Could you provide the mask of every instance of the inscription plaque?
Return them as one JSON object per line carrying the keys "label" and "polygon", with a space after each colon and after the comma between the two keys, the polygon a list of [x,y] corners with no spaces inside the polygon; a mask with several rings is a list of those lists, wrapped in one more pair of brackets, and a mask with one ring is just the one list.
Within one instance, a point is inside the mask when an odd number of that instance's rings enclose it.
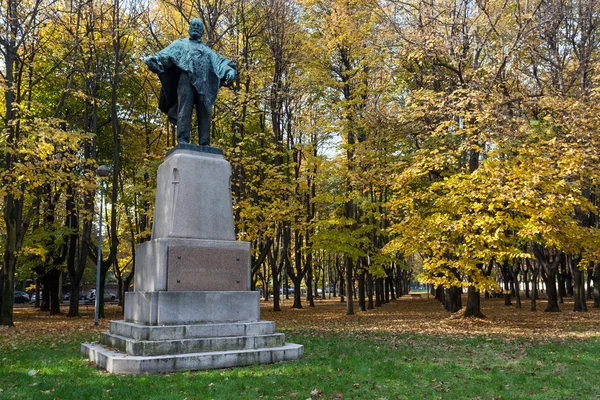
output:
{"label": "inscription plaque", "polygon": [[249,255],[247,251],[238,249],[175,247],[169,247],[167,264],[167,291],[243,291],[250,290]]}

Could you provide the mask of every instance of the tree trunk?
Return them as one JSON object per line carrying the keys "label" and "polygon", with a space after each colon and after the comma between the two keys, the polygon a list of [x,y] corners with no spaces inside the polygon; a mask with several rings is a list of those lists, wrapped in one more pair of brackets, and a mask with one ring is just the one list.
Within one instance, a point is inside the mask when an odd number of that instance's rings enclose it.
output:
{"label": "tree trunk", "polygon": [[594,300],[594,308],[600,308],[600,262],[596,262],[594,268],[594,272],[593,270],[592,278],[594,286],[593,294]]}
{"label": "tree trunk", "polygon": [[451,313],[459,312],[462,308],[462,304],[461,293],[462,291],[460,287],[454,287],[454,286],[447,289],[445,295],[445,309]]}
{"label": "tree trunk", "polygon": [[366,272],[363,270],[361,270],[358,275],[358,290],[359,310],[362,311],[367,311],[366,307],[365,284],[365,278]]}
{"label": "tree trunk", "polygon": [[520,292],[520,288],[519,275],[522,267],[520,265],[518,260],[516,260],[515,262],[514,260],[514,265],[509,265],[509,272],[510,272],[515,289],[516,308],[522,308],[521,301]]}
{"label": "tree trunk", "polygon": [[445,292],[443,287],[441,286],[437,286],[435,289],[435,299],[439,301],[440,303],[445,304]]}
{"label": "tree trunk", "polygon": [[532,294],[530,298],[531,298],[531,310],[532,312],[537,311],[537,295],[536,297],[537,289],[537,278],[535,273],[534,273],[532,278]]}
{"label": "tree trunk", "polygon": [[586,269],[587,275],[587,293],[586,298],[587,300],[591,300],[593,299],[593,295],[592,278],[594,268],[593,263],[590,263],[590,266]]}
{"label": "tree trunk", "polygon": [[45,273],[41,276],[40,281],[42,285],[41,300],[40,307],[40,311],[50,311],[50,283],[49,274]]}
{"label": "tree trunk", "polygon": [[373,299],[374,291],[373,278],[372,274],[368,273],[366,278],[367,280],[367,292],[368,302],[367,309],[374,309],[374,304]]}
{"label": "tree trunk", "polygon": [[46,274],[48,281],[48,286],[46,290],[49,294],[49,309],[50,315],[57,315],[61,313],[60,308],[60,277],[62,272],[58,268],[54,268]]}
{"label": "tree trunk", "polygon": [[291,277],[292,282],[294,286],[293,304],[291,308],[295,308],[299,309],[303,308],[301,300],[301,281],[296,277]]}
{"label": "tree trunk", "polygon": [[558,300],[556,284],[556,273],[557,273],[556,269],[549,268],[547,272],[546,286],[548,301],[547,307],[544,312],[560,312],[558,304]]}
{"label": "tree trunk", "polygon": [[514,275],[513,279],[515,287],[515,294],[516,300],[515,298],[516,304],[516,308],[521,309],[522,307],[521,301],[519,284],[518,275],[520,273],[516,272]]}
{"label": "tree trunk", "polygon": [[[16,109],[15,66],[18,55],[17,41],[19,29],[19,22],[17,4],[17,0],[7,0],[4,11],[7,35],[3,50],[4,56],[3,64],[5,69],[3,86],[5,113],[4,111],[5,130],[2,134],[6,136],[3,152],[4,158],[2,167],[7,171],[11,171],[15,161],[13,153],[17,148],[18,138],[14,122]],[[4,273],[1,305],[0,312],[0,326],[14,326],[13,318],[14,286],[17,258],[20,247],[19,243],[20,221],[23,214],[23,200],[15,198],[14,193],[8,192],[3,198],[3,216],[5,224],[5,242],[3,258],[3,269]]]}
{"label": "tree trunk", "polygon": [[[0,326],[7,326],[11,327],[14,326],[13,317],[14,287],[14,279],[16,268],[16,258],[13,253],[8,247],[4,253],[3,277],[2,298],[0,313]],[[9,241],[7,237],[7,242]]]}
{"label": "tree trunk", "polygon": [[[80,282],[82,278],[85,266],[85,262],[81,267],[77,261],[77,252],[78,248],[87,248],[87,243],[82,246],[79,243],[79,216],[75,204],[75,198],[77,195],[75,190],[73,184],[69,183],[66,188],[65,210],[66,212],[66,226],[71,230],[71,234],[67,238],[67,253],[66,262],[70,285],[69,287],[71,296],[69,302],[69,309],[66,317],[74,317],[79,315],[79,300]],[[93,208],[90,191],[85,191],[82,196],[84,200],[84,210],[93,213]],[[87,141],[83,143],[83,156],[86,161],[90,158],[90,143]],[[87,230],[88,221],[84,218],[83,230]],[[86,114],[88,105],[86,103]],[[87,113],[85,117],[87,120]]]}
{"label": "tree trunk", "polygon": [[393,269],[392,269],[389,276],[388,276],[387,280],[389,288],[389,292],[391,301],[397,300],[396,299],[396,295],[394,289],[394,282],[392,274],[393,274]]}
{"label": "tree trunk", "polygon": [[584,271],[579,269],[579,265],[578,259],[572,256],[568,256],[567,263],[573,277],[574,301],[574,312],[586,312],[588,311],[586,303],[585,280]]}
{"label": "tree trunk", "polygon": [[382,303],[382,297],[380,283],[380,278],[376,278],[374,283],[375,285],[375,307],[381,307]]}
{"label": "tree trunk", "polygon": [[566,287],[565,283],[566,279],[565,280],[566,274],[566,266],[561,263],[562,269],[562,270],[557,273],[558,283],[558,291],[559,303],[562,304],[564,303],[564,297],[567,297]]}
{"label": "tree trunk", "polygon": [[0,268],[0,315],[2,311],[2,300],[4,288],[4,269],[2,268]]}
{"label": "tree trunk", "polygon": [[42,286],[41,279],[38,275],[35,280],[35,291],[36,299],[34,305],[35,308],[40,308],[41,306],[41,300]]}
{"label": "tree trunk", "polygon": [[503,281],[504,289],[504,305],[506,306],[510,306],[512,305],[511,301],[510,288],[510,277],[508,261],[505,261],[502,265],[501,269]]}
{"label": "tree trunk", "polygon": [[[326,299],[326,283],[325,285],[326,279],[325,280],[326,276],[325,275],[326,269],[324,264],[323,266],[321,282],[321,286],[322,294],[321,298],[324,300]],[[328,283],[328,287],[330,286]],[[322,262],[324,262],[323,259]]]}
{"label": "tree trunk", "polygon": [[101,263],[100,270],[100,279],[99,286],[96,287],[96,296],[99,296],[98,307],[98,317],[101,319],[105,318],[104,309],[105,309],[104,296],[105,288],[106,276],[111,265],[110,259]]}
{"label": "tree trunk", "polygon": [[567,271],[565,278],[565,280],[567,296],[573,296],[573,277],[570,271]]}
{"label": "tree trunk", "polygon": [[484,314],[481,312],[480,305],[480,292],[473,286],[469,286],[467,293],[467,303],[464,315],[465,317],[486,318]]}
{"label": "tree trunk", "polygon": [[[67,259],[67,268],[70,284],[69,288],[70,292],[69,309],[66,317],[74,317],[79,315],[79,296],[81,279],[83,275],[83,269],[78,268],[76,257],[77,248],[80,247],[78,241],[79,235],[77,231],[79,224],[77,216],[75,213],[74,206],[72,209],[67,203],[68,221],[67,225],[72,229],[74,229],[73,233],[69,236],[69,245]],[[71,204],[69,193],[69,189],[67,189],[67,202]]]}
{"label": "tree trunk", "polygon": [[382,278],[382,284],[384,287],[384,303],[386,304],[390,302],[390,288],[389,281],[386,276],[386,278]]}
{"label": "tree trunk", "polygon": [[345,289],[344,291],[345,286],[345,282],[342,265],[338,270],[339,278],[338,276],[339,288],[340,303],[345,303]]}
{"label": "tree trunk", "polygon": [[273,259],[271,265],[272,272],[271,272],[273,280],[273,311],[277,312],[281,312],[280,301],[280,278],[281,270],[282,269],[278,268],[276,260]]}
{"label": "tree trunk", "polygon": [[[556,250],[554,256],[552,263],[549,260],[546,249],[542,246],[533,242],[532,247],[533,251],[537,259],[545,272],[545,279],[548,301],[547,307],[545,312],[559,312],[556,282],[556,275],[558,270],[558,266],[563,256],[562,252]],[[535,290],[533,296],[538,295]]]}
{"label": "tree trunk", "polygon": [[353,263],[351,258],[346,255],[345,258],[346,286],[346,315],[354,315],[353,297],[352,299],[353,289]]}
{"label": "tree trunk", "polygon": [[301,303],[301,292],[300,283],[295,283],[297,282],[293,281],[294,285],[294,301],[292,307],[293,308],[301,309],[303,307]]}
{"label": "tree trunk", "polygon": [[[313,294],[313,286],[312,255],[312,251],[308,248],[308,253],[306,257],[306,279],[305,279],[307,287],[307,300],[309,303],[309,307],[315,307],[314,299]],[[309,232],[307,229],[306,236],[306,242],[309,243]]]}
{"label": "tree trunk", "polygon": [[298,230],[295,231],[294,240],[295,245],[294,254],[294,263],[295,273],[293,268],[288,269],[288,274],[292,280],[294,287],[294,300],[292,308],[302,308],[301,299],[301,285],[302,277],[301,273],[302,269],[302,255],[301,251],[303,239]]}
{"label": "tree trunk", "polygon": [[[313,285],[313,299],[319,299],[319,295],[318,291],[319,287],[319,281],[321,277],[320,270],[318,266],[316,269],[313,265],[313,271],[315,272],[314,276]],[[320,264],[319,260],[318,259],[316,264]]]}
{"label": "tree trunk", "polygon": [[270,299],[270,295],[271,297],[268,281],[263,281],[262,288],[263,292],[263,296],[264,300],[268,302]]}
{"label": "tree trunk", "polygon": [[123,59],[125,55],[121,48],[122,30],[120,16],[122,11],[118,2],[113,3],[115,17],[112,22],[111,29],[111,36],[113,47],[113,60],[111,78],[111,89],[110,116],[112,139],[112,166],[111,203],[110,232],[109,230],[110,248],[108,259],[111,261],[101,268],[101,279],[98,287],[96,287],[96,294],[99,306],[98,317],[104,319],[104,292],[106,275],[111,264],[116,271],[119,268],[118,263],[118,248],[119,242],[117,214],[117,206],[119,199],[119,179],[121,171],[120,164],[121,149],[120,142],[122,132],[120,123],[119,108],[118,90],[120,86],[120,76],[122,69]]}

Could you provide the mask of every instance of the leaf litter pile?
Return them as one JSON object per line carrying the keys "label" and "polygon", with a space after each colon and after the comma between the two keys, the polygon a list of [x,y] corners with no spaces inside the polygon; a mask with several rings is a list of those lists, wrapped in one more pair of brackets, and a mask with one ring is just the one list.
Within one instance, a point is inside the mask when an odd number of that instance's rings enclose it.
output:
{"label": "leaf litter pile", "polygon": [[[572,312],[573,302],[566,298],[560,313],[530,312],[528,300],[524,301],[522,309],[504,305],[504,299],[482,300],[482,309],[487,319],[463,318],[462,311],[455,314],[448,314],[434,298],[419,299],[405,297],[365,312],[358,311],[358,302],[354,303],[355,315],[346,316],[346,305],[337,299],[315,300],[315,307],[311,307],[303,300],[303,309],[292,309],[292,299],[283,301],[282,312],[273,312],[271,302],[261,301],[261,319],[275,321],[279,330],[309,332],[319,335],[327,333],[341,334],[371,333],[447,335],[456,336],[489,335],[510,338],[558,339],[600,337],[600,309],[589,308],[587,313]],[[46,342],[42,337],[53,336],[53,341],[49,346],[56,346],[62,339],[71,340],[75,335],[87,336],[94,332],[100,333],[108,330],[109,321],[122,319],[121,308],[117,306],[107,306],[105,319],[96,327],[93,323],[93,307],[82,307],[80,317],[66,318],[67,307],[62,308],[63,314],[51,316],[28,305],[14,308],[15,329],[0,327],[0,348],[22,342]],[[538,309],[543,310],[546,302],[538,300]]]}
{"label": "leaf litter pile", "polygon": [[[482,310],[487,319],[463,318],[464,309],[454,314],[445,311],[440,303],[432,297],[420,299],[404,297],[397,300],[365,312],[358,311],[358,302],[354,303],[355,315],[346,316],[346,305],[338,300],[317,300],[312,308],[305,302],[302,309],[291,309],[292,299],[285,301],[281,312],[273,312],[271,304],[262,302],[261,319],[276,321],[278,327],[289,329],[308,329],[317,332],[337,332],[422,333],[432,335],[451,335],[455,336],[492,335],[509,338],[532,337],[538,339],[600,337],[600,309],[595,309],[590,305],[588,313],[572,312],[573,302],[566,298],[560,313],[530,312],[529,301],[523,301],[523,309],[504,305],[504,299],[482,300]],[[543,310],[547,302],[538,300],[538,310]]]}

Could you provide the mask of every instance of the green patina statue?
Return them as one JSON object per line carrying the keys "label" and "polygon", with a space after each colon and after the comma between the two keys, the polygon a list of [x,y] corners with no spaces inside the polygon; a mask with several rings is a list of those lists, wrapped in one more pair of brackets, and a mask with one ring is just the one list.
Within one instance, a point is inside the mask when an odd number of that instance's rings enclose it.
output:
{"label": "green patina statue", "polygon": [[157,73],[162,84],[159,102],[159,109],[168,115],[169,119],[177,125],[177,136],[178,144],[183,145],[190,143],[192,112],[196,109],[198,124],[199,146],[210,146],[210,123],[211,111],[220,86],[228,86],[233,82],[237,75],[235,64],[231,61],[219,55],[201,41],[201,37],[204,33],[204,25],[200,19],[192,18],[189,29],[189,38],[177,40],[153,56],[146,58],[145,62],[151,71]]}

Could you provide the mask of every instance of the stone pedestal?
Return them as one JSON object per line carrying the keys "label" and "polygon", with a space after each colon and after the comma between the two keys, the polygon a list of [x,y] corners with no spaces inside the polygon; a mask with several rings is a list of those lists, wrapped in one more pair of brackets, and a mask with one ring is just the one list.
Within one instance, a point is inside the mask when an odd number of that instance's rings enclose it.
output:
{"label": "stone pedestal", "polygon": [[213,240],[235,241],[235,237],[230,186],[231,166],[221,155],[189,150],[177,150],[170,153],[158,168],[155,206],[152,239],[168,238],[189,238]]}
{"label": "stone pedestal", "polygon": [[134,291],[125,294],[124,321],[111,321],[110,331],[101,335],[101,344],[82,344],[82,352],[99,366],[111,372],[128,374],[157,373],[216,368],[291,360],[303,356],[303,346],[285,343],[284,335],[276,333],[274,323],[260,320],[259,292],[250,291],[250,243],[235,241],[230,186],[231,167],[222,155],[204,151],[192,146],[170,150],[158,171],[152,239],[137,246]]}
{"label": "stone pedestal", "polygon": [[134,279],[135,292],[174,291],[232,290],[243,291],[250,290],[250,248],[247,242],[170,238],[159,238],[137,245],[136,256],[136,269]]}

